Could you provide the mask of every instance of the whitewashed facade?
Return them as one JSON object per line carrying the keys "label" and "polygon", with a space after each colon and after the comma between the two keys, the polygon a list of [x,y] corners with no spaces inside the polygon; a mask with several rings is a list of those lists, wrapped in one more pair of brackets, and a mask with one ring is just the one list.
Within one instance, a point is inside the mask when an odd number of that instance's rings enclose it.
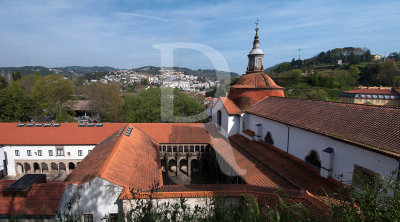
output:
{"label": "whitewashed facade", "polygon": [[121,213],[122,207],[122,202],[119,198],[123,188],[111,182],[99,177],[97,177],[81,185],[69,184],[66,189],[60,202],[59,207],[60,212],[67,211],[66,204],[71,203],[71,200],[79,195],[80,197],[69,213],[73,215],[78,215],[81,217],[81,221],[85,221],[84,219],[85,215],[89,216],[91,215],[93,219],[92,221],[101,221],[102,218],[110,216],[110,214],[118,214],[120,208]]}
{"label": "whitewashed facade", "polygon": [[[223,136],[228,137],[238,133],[240,128],[240,116],[238,115],[229,115],[225,108],[221,99],[219,99],[217,103],[213,106],[212,111],[212,120],[214,124],[216,124],[219,131]],[[222,126],[218,127],[218,111],[222,112],[221,113],[221,125]]]}
{"label": "whitewashed facade", "polygon": [[[306,162],[306,157],[310,155],[312,151],[316,152],[318,159],[321,164],[320,172],[321,176],[328,178],[329,177],[339,180],[348,185],[352,184],[354,169],[358,167],[364,168],[375,173],[387,178],[395,171],[399,169],[399,162],[396,158],[376,152],[365,149],[353,144],[347,143],[313,132],[284,124],[248,113],[245,113],[239,116],[235,115],[236,119],[229,115],[220,101],[213,107],[212,121],[217,127],[217,111],[221,109],[221,129],[220,131],[223,136],[228,137],[239,133],[250,140],[264,140],[268,132],[269,132],[273,141],[273,145],[282,150]],[[252,139],[241,131],[248,129],[254,132],[255,135]]]}
{"label": "whitewashed facade", "polygon": [[6,170],[5,172],[6,165],[5,167],[6,163],[5,158],[4,147],[1,147],[0,145],[0,177],[7,175],[6,174]]}
{"label": "whitewashed facade", "polygon": [[48,173],[52,171],[57,171],[63,169],[68,173],[71,169],[70,168],[74,167],[93,149],[95,145],[23,145],[25,146],[17,145],[10,146],[4,146],[2,154],[7,158],[5,158],[7,173],[9,175],[14,176],[26,173]]}
{"label": "whitewashed facade", "polygon": [[[304,161],[311,151],[316,151],[320,159],[321,165],[321,176],[327,177],[331,177],[335,179],[340,179],[346,184],[351,184],[353,177],[353,172],[355,165],[368,169],[387,178],[391,173],[399,168],[399,162],[394,158],[375,152],[364,149],[358,146],[347,143],[313,132],[284,124],[254,115],[246,113],[247,129],[254,131],[262,140],[269,131],[273,140],[273,145],[286,152],[287,152]],[[328,148],[333,148],[333,153],[329,154],[325,151],[323,151]]]}

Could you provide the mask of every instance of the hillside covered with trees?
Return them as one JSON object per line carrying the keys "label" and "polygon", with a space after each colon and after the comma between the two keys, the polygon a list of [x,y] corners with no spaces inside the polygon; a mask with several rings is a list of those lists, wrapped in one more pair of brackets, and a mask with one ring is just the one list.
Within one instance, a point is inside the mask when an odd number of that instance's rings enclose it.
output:
{"label": "hillside covered with trees", "polygon": [[359,86],[381,86],[400,87],[400,60],[399,53],[390,53],[388,57],[376,61],[367,48],[358,48],[348,47],[346,48],[339,48],[322,52],[311,58],[303,60],[298,60],[292,59],[292,62],[284,62],[265,70],[278,84],[286,88],[286,95],[290,97],[323,100],[338,100],[340,93],[344,90],[352,89]]}

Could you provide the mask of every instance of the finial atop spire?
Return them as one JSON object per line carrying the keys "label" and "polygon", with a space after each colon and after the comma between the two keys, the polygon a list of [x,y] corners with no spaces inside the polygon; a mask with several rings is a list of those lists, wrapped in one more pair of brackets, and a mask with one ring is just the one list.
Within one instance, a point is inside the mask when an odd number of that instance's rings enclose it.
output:
{"label": "finial atop spire", "polygon": [[256,25],[256,30],[255,28],[256,34],[257,35],[259,28],[258,27],[259,19],[257,18],[255,23]]}

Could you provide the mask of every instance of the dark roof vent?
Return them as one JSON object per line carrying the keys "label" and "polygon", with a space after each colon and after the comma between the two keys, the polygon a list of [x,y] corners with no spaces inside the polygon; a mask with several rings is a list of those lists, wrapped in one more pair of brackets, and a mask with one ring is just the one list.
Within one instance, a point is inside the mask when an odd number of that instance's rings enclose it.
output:
{"label": "dark roof vent", "polygon": [[26,174],[18,180],[12,184],[5,190],[4,189],[4,193],[28,193],[31,188],[33,184],[38,183],[46,183],[46,175],[44,174]]}

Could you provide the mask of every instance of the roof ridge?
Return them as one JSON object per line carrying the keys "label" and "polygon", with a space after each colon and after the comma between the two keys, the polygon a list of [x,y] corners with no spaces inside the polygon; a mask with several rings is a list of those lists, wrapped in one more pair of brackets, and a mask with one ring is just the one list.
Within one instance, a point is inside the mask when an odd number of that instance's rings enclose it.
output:
{"label": "roof ridge", "polygon": [[[267,96],[263,98],[252,105],[248,107],[243,110],[244,112],[248,112],[246,111],[251,108],[264,100],[270,97],[277,97],[279,96]],[[285,98],[287,97],[278,97],[280,98]]]}
{"label": "roof ridge", "polygon": [[107,165],[108,165],[116,151],[116,149],[119,145],[123,139],[123,138],[122,134],[129,125],[125,125],[122,129],[121,135],[119,136],[121,138],[118,138],[118,135],[117,137],[117,141],[118,139],[117,143],[114,144],[112,151],[110,154],[111,155],[108,155],[107,159],[100,170],[98,174],[98,176],[102,176],[102,174],[103,174],[105,170]]}

